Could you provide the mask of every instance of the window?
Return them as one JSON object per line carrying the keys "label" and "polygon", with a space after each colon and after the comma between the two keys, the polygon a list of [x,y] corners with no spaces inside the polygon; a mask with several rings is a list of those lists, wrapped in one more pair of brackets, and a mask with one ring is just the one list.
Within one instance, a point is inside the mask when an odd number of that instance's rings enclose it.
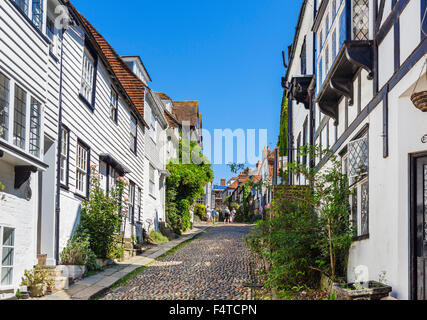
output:
{"label": "window", "polygon": [[108,190],[110,190],[116,187],[117,185],[117,179],[120,175],[119,174],[114,168],[110,166],[109,169],[109,175]]}
{"label": "window", "polygon": [[112,88],[111,87],[110,100],[110,116],[113,121],[117,123],[118,121],[118,95],[116,91]]}
{"label": "window", "polygon": [[88,159],[89,161],[88,153],[89,149],[80,143],[79,142],[77,146],[76,163],[76,191],[81,194],[86,196],[87,195],[88,177]]}
{"label": "window", "polygon": [[17,85],[15,85],[15,95],[14,118],[14,129],[13,144],[22,149],[25,149],[25,144],[26,126],[25,128],[26,120],[26,99],[27,95],[26,92]]}
{"label": "window", "polygon": [[336,41],[337,39],[336,34],[336,30],[334,30],[332,37],[332,56],[333,60],[336,58],[337,54],[337,48]]}
{"label": "window", "polygon": [[130,148],[132,152],[136,154],[137,152],[137,120],[135,116],[133,115],[131,115],[130,124]]}
{"label": "window", "polygon": [[[303,125],[303,142],[302,142],[304,147],[306,147],[308,143],[307,139],[308,135],[308,119],[307,117]],[[303,157],[303,165],[306,165],[307,163],[307,157],[306,153]],[[305,151],[307,151],[306,149]]]}
{"label": "window", "polygon": [[326,34],[328,34],[329,28],[329,13],[326,17],[326,22],[325,26],[326,24],[326,30],[325,28]]}
{"label": "window", "polygon": [[137,207],[138,217],[138,221],[141,222],[142,220],[142,215],[141,217],[142,211],[142,189],[140,188],[138,188],[138,194]]}
{"label": "window", "polygon": [[91,103],[92,101],[92,97],[94,81],[94,73],[95,69],[94,65],[94,61],[86,49],[83,56],[83,61],[81,87],[81,95],[85,98],[87,102]]}
{"label": "window", "polygon": [[333,0],[332,3],[332,16],[335,17],[336,15],[337,9],[337,5],[336,0]]}
{"label": "window", "polygon": [[32,0],[32,20],[35,25],[40,29],[42,29],[43,21],[43,0]]}
{"label": "window", "polygon": [[29,142],[30,146],[29,150],[32,155],[39,157],[40,155],[40,142],[41,132],[40,134],[41,128],[41,104],[35,99],[31,97],[30,118],[30,137]]}
{"label": "window", "polygon": [[30,0],[14,0],[14,1],[19,8],[27,15],[28,15],[28,1]]}
{"label": "window", "polygon": [[301,74],[304,75],[307,73],[306,53],[306,41],[304,38],[304,41],[301,52],[300,58],[301,70]]}
{"label": "window", "polygon": [[357,230],[357,236],[369,236],[369,180],[368,176],[369,162],[369,144],[368,135],[366,132],[362,138],[349,142],[348,149],[348,154],[346,157],[346,162],[345,171],[348,175],[350,180],[350,185],[353,191],[353,195],[351,197],[352,214],[353,226],[355,226]]}
{"label": "window", "polygon": [[369,0],[353,0],[353,36],[352,40],[369,40]]}
{"label": "window", "polygon": [[[323,82],[323,59],[320,59],[319,66],[319,77],[320,83],[321,85]],[[320,86],[319,84],[319,89],[320,87]]]}
{"label": "window", "polygon": [[149,191],[150,195],[154,196],[155,194],[155,169],[150,163],[149,170]]}
{"label": "window", "polygon": [[46,33],[49,39],[52,41],[54,40],[55,28],[53,20],[51,18],[47,17],[46,28]]}
{"label": "window", "polygon": [[69,147],[69,131],[65,128],[63,127],[61,131],[62,138],[61,139],[61,151],[60,176],[60,180],[63,185],[68,186],[68,169]]}
{"label": "window", "polygon": [[153,110],[151,113],[151,117],[150,132],[151,138],[156,142],[157,142],[156,135],[156,124],[157,120],[156,115],[155,117]]}
{"label": "window", "polygon": [[11,228],[5,227],[0,227],[0,247],[1,251],[0,252],[1,256],[0,271],[0,287],[11,286],[13,282],[14,253],[14,244],[15,230]]}
{"label": "window", "polygon": [[132,224],[136,223],[135,222],[135,184],[132,182],[130,182],[129,187],[129,218]]}
{"label": "window", "polygon": [[9,117],[8,119],[9,109],[9,79],[6,77],[1,73],[0,74],[0,138],[2,138],[6,140],[8,139],[8,125]]}
{"label": "window", "polygon": [[328,73],[329,69],[329,45],[326,45],[325,54],[325,77]]}
{"label": "window", "polygon": [[340,18],[339,31],[339,39],[340,49],[344,43],[344,42],[346,39],[346,23],[345,16],[345,12],[344,10],[341,14]]}

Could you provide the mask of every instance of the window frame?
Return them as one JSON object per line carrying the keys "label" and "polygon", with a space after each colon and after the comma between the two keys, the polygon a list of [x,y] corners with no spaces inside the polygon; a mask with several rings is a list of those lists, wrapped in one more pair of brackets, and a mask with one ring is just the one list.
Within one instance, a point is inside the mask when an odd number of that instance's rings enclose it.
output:
{"label": "window frame", "polygon": [[[75,193],[79,196],[84,198],[88,198],[89,194],[90,178],[90,147],[85,143],[82,140],[78,139],[77,142],[75,169],[76,170],[75,177]],[[79,155],[79,147],[84,150],[86,151],[86,158],[84,162],[83,162],[86,166],[86,172],[84,169],[80,168],[78,163]],[[84,174],[85,179],[82,184],[85,189],[81,191],[78,187],[78,180],[79,182],[78,175],[79,171],[80,171],[80,173]]]}
{"label": "window frame", "polygon": [[[130,121],[130,127],[129,131],[130,135],[130,149],[136,156],[137,154],[138,128],[138,118],[132,113],[131,112]],[[132,132],[132,120],[136,120],[134,121],[135,125],[135,132]]]}
{"label": "window frame", "polygon": [[[111,86],[110,95],[110,120],[111,118],[114,122],[114,123],[118,124],[118,113],[119,99],[119,95],[117,91],[112,87]],[[112,98],[116,97],[115,98],[115,99]]]}
{"label": "window frame", "polygon": [[[0,289],[4,289],[11,288],[13,287],[13,283],[15,267],[15,254],[16,232],[16,228],[9,226],[0,225],[0,253],[1,257],[0,262]],[[6,248],[12,249],[12,265],[8,266],[3,266],[3,249]],[[11,245],[5,245],[4,242],[4,230],[5,228],[13,230],[13,244]],[[2,281],[3,269],[12,269],[11,283],[3,286]]]}
{"label": "window frame", "polygon": [[[8,141],[8,140],[10,133],[9,121],[10,117],[10,103],[11,85],[11,81],[4,73],[0,72],[0,76],[4,77],[4,83],[0,82],[0,88],[4,88],[0,91],[5,93],[4,100],[4,104],[2,112],[4,112],[4,121],[3,125],[0,121],[0,127],[2,131],[0,135],[0,139],[2,139]],[[0,103],[2,102],[1,97],[0,95]]]}
{"label": "window frame", "polygon": [[[40,158],[41,148],[41,142],[42,120],[42,104],[32,96],[30,98],[29,123],[30,121],[29,132],[29,153],[35,157]],[[38,115],[37,116],[37,121],[35,124],[33,120],[35,118],[34,114]],[[38,106],[38,110],[35,110],[34,106]],[[34,141],[36,142],[31,142]]]}
{"label": "window frame", "polygon": [[150,162],[149,167],[149,194],[154,198],[156,198],[155,192],[156,188],[155,173],[156,169]]}
{"label": "window frame", "polygon": [[[16,83],[15,84],[13,95],[14,97],[13,120],[13,132],[12,139],[13,145],[21,149],[26,151],[27,135],[27,104],[28,94],[26,90]],[[17,94],[20,89],[24,93],[23,97],[17,97]],[[21,121],[19,124],[17,121],[17,113],[21,114]],[[19,112],[17,109],[17,101],[19,101],[22,108]],[[21,130],[20,134],[23,136],[17,136],[17,130]],[[16,139],[17,139],[21,142],[18,144]],[[19,125],[20,129],[17,128]]]}
{"label": "window frame", "polygon": [[[81,67],[81,76],[79,94],[80,99],[93,111],[95,110],[96,87],[97,81],[98,57],[95,50],[92,47],[88,40],[89,39],[85,39],[85,45],[83,51]],[[83,86],[85,81],[87,85],[87,79],[85,79],[85,64],[86,60],[90,62],[92,66],[92,78],[91,91],[89,95],[87,97],[83,91]]]}
{"label": "window frame", "polygon": [[[64,125],[62,125],[61,130],[62,142],[61,140],[62,145],[61,147],[60,162],[61,160],[60,167],[60,182],[62,187],[68,189],[69,187],[69,167],[70,145],[70,130]],[[62,167],[63,161],[64,159],[65,161],[64,176],[64,180],[61,179],[63,166]],[[63,152],[63,148],[65,144],[66,151],[65,155]],[[64,132],[65,134],[66,141],[64,141]]]}
{"label": "window frame", "polygon": [[132,225],[136,224],[135,223],[135,204],[136,188],[136,184],[132,181],[130,179],[129,184],[129,220]]}

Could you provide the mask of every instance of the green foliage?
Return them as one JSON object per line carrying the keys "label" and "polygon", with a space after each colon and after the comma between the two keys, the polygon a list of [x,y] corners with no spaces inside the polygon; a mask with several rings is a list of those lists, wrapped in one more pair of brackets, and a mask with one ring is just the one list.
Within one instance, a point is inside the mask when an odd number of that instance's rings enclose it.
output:
{"label": "green foliage", "polygon": [[205,221],[206,219],[206,211],[207,209],[205,205],[201,204],[196,204],[194,211],[194,214],[199,217],[201,221]]}
{"label": "green foliage", "polygon": [[37,265],[31,270],[25,270],[24,273],[24,277],[22,277],[21,286],[25,286],[29,287],[41,284],[45,285],[49,288],[51,288],[55,285],[53,281],[49,275],[49,271],[47,270],[42,269],[42,267],[38,265]]}
{"label": "green foliage", "polygon": [[286,96],[286,91],[284,91],[281,109],[280,126],[280,131],[279,140],[278,144],[280,152],[280,156],[287,156],[288,142],[288,100]]}
{"label": "green foliage", "polygon": [[149,235],[148,241],[153,244],[162,244],[168,242],[169,240],[168,238],[164,236],[160,233],[153,230],[152,230]]}
{"label": "green foliage", "polygon": [[89,270],[95,270],[100,269],[96,262],[96,255],[92,250],[90,246],[90,239],[88,233],[84,232],[80,233],[75,235],[72,239],[68,241],[67,247],[64,248],[60,255],[61,263],[63,265],[86,265]]}
{"label": "green foliage", "polygon": [[[190,208],[193,203],[204,194],[204,186],[213,180],[213,172],[209,161],[200,151],[200,147],[194,142],[190,142],[183,137],[180,143],[180,158],[172,161],[167,165],[167,169],[172,175],[166,179],[166,216],[168,225],[173,229],[175,233],[180,234],[190,228],[191,222]],[[188,158],[191,153],[191,159]]]}
{"label": "green foliage", "polygon": [[239,211],[240,205],[236,202],[232,202],[230,206],[231,210],[233,210],[233,209],[237,211],[238,209]]}
{"label": "green foliage", "polygon": [[5,195],[3,194],[1,193],[3,193],[5,189],[5,185],[0,181],[0,200],[4,200],[5,199]]}
{"label": "green foliage", "polygon": [[110,251],[107,258],[112,259],[116,259],[120,261],[123,261],[124,257],[124,248],[120,245],[115,245]]}
{"label": "green foliage", "polygon": [[120,230],[123,214],[122,210],[128,206],[122,200],[124,188],[126,183],[123,179],[118,179],[117,183],[117,187],[106,193],[100,187],[99,175],[93,166],[92,171],[90,195],[89,200],[85,200],[82,205],[80,223],[76,231],[76,236],[79,237],[84,235],[88,236],[91,250],[95,253],[96,257],[103,259],[108,258],[116,246],[115,237],[120,234]]}
{"label": "green foliage", "polygon": [[238,164],[234,163],[231,163],[227,164],[227,165],[232,173],[236,174],[240,173],[238,172],[244,170],[245,166],[245,164]]}

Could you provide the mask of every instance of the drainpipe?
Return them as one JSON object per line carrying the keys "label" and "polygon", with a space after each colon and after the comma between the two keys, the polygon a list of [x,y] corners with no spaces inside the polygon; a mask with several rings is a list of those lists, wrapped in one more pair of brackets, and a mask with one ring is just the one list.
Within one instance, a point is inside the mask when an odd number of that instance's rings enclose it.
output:
{"label": "drainpipe", "polygon": [[61,53],[60,54],[60,66],[59,89],[59,93],[58,126],[58,134],[57,157],[57,170],[56,191],[55,214],[55,258],[57,265],[59,262],[59,248],[60,218],[60,201],[61,183],[60,179],[61,161],[62,135],[62,109],[63,101],[62,97],[63,81],[63,58],[64,36],[66,29],[62,29]]}

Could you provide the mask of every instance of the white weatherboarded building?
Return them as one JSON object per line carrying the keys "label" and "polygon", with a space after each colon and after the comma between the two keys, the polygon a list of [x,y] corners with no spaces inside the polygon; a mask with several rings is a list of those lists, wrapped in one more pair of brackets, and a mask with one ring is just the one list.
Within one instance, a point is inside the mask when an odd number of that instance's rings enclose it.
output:
{"label": "white weatherboarded building", "polygon": [[[427,31],[426,0],[325,0],[321,1],[305,0],[301,12],[295,39],[290,51],[290,63],[284,83],[290,100],[289,153],[291,161],[297,160],[293,149],[306,143],[327,147],[342,159],[345,172],[349,174],[351,187],[357,192],[352,198],[352,219],[357,225],[358,234],[351,248],[348,270],[350,281],[354,280],[356,267],[369,271],[369,280],[378,280],[379,274],[385,271],[387,281],[393,288],[392,295],[400,299],[427,299],[425,242],[427,238],[426,220],[427,152],[427,114],[416,108],[411,99],[412,93],[427,90],[426,71]],[[320,170],[328,163],[328,159],[299,159]],[[296,184],[305,183],[295,176],[289,178],[289,182]],[[304,39],[308,51],[304,54]],[[307,86],[307,78],[312,79]]]}

